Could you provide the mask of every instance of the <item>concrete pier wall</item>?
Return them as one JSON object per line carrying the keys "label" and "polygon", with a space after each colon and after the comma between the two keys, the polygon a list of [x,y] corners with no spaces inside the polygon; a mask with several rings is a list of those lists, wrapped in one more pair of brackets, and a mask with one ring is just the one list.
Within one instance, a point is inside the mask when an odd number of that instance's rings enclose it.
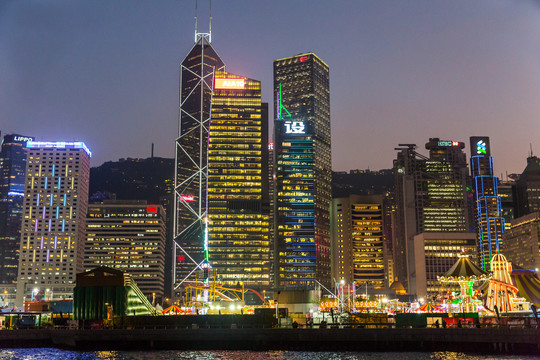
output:
{"label": "concrete pier wall", "polygon": [[144,350],[168,349],[191,350],[289,350],[322,351],[453,351],[491,353],[540,354],[540,333],[539,329],[523,328],[492,328],[482,329],[470,328],[436,329],[276,329],[243,329],[151,329],[79,330],[41,329],[0,331],[0,346],[4,348],[15,347],[38,347],[49,346],[72,349],[113,350],[129,350],[133,349]]}

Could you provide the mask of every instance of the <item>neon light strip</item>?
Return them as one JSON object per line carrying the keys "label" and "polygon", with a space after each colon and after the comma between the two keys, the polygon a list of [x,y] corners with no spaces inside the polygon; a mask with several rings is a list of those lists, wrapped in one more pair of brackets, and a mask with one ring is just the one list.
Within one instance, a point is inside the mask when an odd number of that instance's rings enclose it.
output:
{"label": "neon light strip", "polygon": [[59,217],[59,206],[57,206],[56,209],[56,219],[60,218]]}
{"label": "neon light strip", "polygon": [[47,250],[47,259],[46,261],[48,264],[50,255],[50,251],[48,248]]}
{"label": "neon light strip", "polygon": [[53,164],[52,167],[52,175],[54,178],[55,170],[55,164]]}
{"label": "neon light strip", "polygon": [[66,205],[67,194],[65,193],[64,195],[63,206],[67,206]]}
{"label": "neon light strip", "polygon": [[61,177],[58,177],[58,189],[60,189],[61,185]]}
{"label": "neon light strip", "polygon": [[46,176],[45,179],[44,189],[47,189],[48,179]]}
{"label": "neon light strip", "polygon": [[45,211],[46,207],[44,206],[43,205],[42,214],[42,219],[45,219]]}
{"label": "neon light strip", "polygon": [[50,198],[50,205],[48,205],[52,207],[53,205],[53,196],[51,193]]}
{"label": "neon light strip", "polygon": [[54,249],[57,249],[57,236],[55,236],[54,241]]}
{"label": "neon light strip", "polygon": [[41,236],[41,242],[40,249],[43,249],[44,245],[44,238],[45,237]]}
{"label": "neon light strip", "polygon": [[24,196],[24,193],[20,192],[10,191],[9,193],[8,191],[8,196]]}
{"label": "neon light strip", "polygon": [[37,194],[36,206],[39,207],[40,194]]}
{"label": "neon light strip", "polygon": [[65,219],[63,219],[62,222],[62,232],[65,232]]}
{"label": "neon light strip", "polygon": [[49,148],[64,149],[69,148],[82,149],[91,157],[92,155],[87,146],[82,142],[43,142],[29,141],[25,144],[27,148]]}
{"label": "neon light strip", "polygon": [[52,219],[49,219],[49,223],[48,228],[49,228],[49,232],[51,232],[51,229]]}
{"label": "neon light strip", "polygon": [[37,232],[38,228],[38,223],[39,219],[36,218],[35,223],[35,232]]}

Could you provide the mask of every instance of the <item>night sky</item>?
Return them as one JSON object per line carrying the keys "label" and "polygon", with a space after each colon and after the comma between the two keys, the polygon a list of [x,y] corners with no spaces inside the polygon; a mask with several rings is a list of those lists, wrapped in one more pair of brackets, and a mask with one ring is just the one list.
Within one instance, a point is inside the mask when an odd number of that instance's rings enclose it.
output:
{"label": "night sky", "polygon": [[[213,0],[212,43],[231,72],[263,81],[263,101],[272,102],[272,60],[305,52],[313,51],[330,66],[333,170],[390,168],[398,143],[416,143],[425,155],[424,145],[430,137],[467,142],[470,135],[489,135],[497,174],[521,172],[525,166],[531,142],[534,154],[540,154],[540,1],[514,0],[413,1]],[[92,166],[126,157],[148,157],[153,141],[156,156],[174,157],[174,142],[178,129],[179,65],[194,43],[194,0],[156,1],[131,0],[43,1],[0,0],[0,131],[32,136],[49,141],[84,141],[93,152]],[[206,31],[208,23],[208,1],[199,0],[199,31]]]}

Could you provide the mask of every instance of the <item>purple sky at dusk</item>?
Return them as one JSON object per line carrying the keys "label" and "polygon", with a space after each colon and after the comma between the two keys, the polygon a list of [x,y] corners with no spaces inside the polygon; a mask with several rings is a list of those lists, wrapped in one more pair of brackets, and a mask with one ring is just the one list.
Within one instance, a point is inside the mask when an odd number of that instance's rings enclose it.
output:
{"label": "purple sky at dusk", "polygon": [[[468,142],[469,135],[490,136],[496,172],[520,172],[525,168],[530,142],[536,155],[540,154],[540,0],[415,1],[213,0],[212,44],[231,72],[263,81],[263,100],[272,104],[272,60],[305,52],[313,51],[330,66],[333,170],[391,168],[398,143],[417,143],[422,154],[429,137]],[[92,166],[125,157],[148,157],[154,141],[156,156],[174,157],[174,142],[178,129],[178,94],[179,64],[193,45],[194,19],[194,0],[92,0],[38,1],[2,0],[0,4],[0,130],[2,134],[17,133],[49,141],[83,140],[93,152]],[[200,31],[207,30],[208,1],[199,0]]]}

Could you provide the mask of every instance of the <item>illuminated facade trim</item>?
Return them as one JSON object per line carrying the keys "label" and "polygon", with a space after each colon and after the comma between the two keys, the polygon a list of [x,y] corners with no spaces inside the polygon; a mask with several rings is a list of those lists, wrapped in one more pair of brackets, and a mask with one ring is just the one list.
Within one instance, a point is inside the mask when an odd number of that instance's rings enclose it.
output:
{"label": "illuminated facade trim", "polygon": [[17,286],[17,304],[22,305],[25,296],[30,299],[36,291],[50,299],[68,299],[72,297],[76,274],[82,271],[83,264],[85,223],[88,200],[90,161],[89,151],[83,145],[64,146],[65,142],[51,142],[29,147],[27,151],[25,193],[23,212],[23,223],[21,233],[19,264]]}
{"label": "illuminated facade trim", "polygon": [[478,252],[480,264],[483,270],[490,271],[490,263],[492,258],[500,249],[502,242],[505,229],[505,220],[502,214],[501,198],[498,193],[498,179],[494,176],[493,165],[493,160],[490,154],[490,145],[488,137],[470,137],[471,149],[471,175],[473,179],[473,188],[475,195],[475,201],[477,232]]}
{"label": "illuminated facade trim", "polygon": [[176,139],[174,217],[173,229],[174,243],[174,255],[175,263],[173,267],[174,289],[178,288],[185,280],[194,276],[196,271],[203,271],[202,277],[208,278],[208,266],[202,267],[208,261],[207,214],[208,154],[209,132],[214,86],[215,71],[224,69],[226,67],[211,45],[210,34],[195,32],[196,43],[180,65],[180,96],[179,133]]}

